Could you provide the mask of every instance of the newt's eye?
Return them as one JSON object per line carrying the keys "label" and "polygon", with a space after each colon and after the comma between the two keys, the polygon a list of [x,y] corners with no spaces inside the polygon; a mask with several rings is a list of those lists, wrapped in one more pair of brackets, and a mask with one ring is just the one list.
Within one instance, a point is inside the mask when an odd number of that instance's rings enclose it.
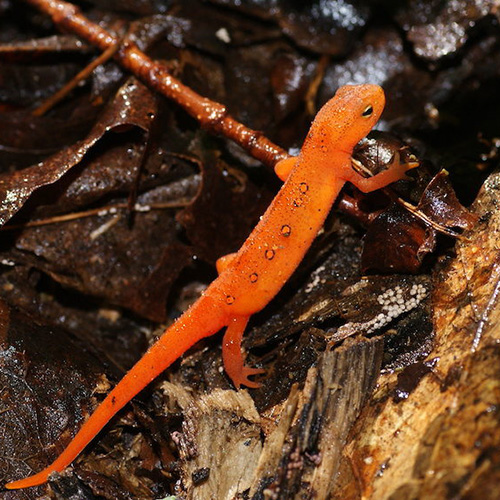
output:
{"label": "newt's eye", "polygon": [[370,105],[368,105],[364,110],[362,113],[363,118],[364,117],[368,117],[372,115],[373,111],[373,107]]}

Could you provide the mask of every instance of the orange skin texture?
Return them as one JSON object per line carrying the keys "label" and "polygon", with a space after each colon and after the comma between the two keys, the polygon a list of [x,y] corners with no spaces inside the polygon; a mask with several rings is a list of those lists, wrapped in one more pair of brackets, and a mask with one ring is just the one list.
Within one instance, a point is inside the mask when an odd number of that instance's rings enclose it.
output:
{"label": "orange skin texture", "polygon": [[370,178],[363,178],[351,169],[351,156],[354,146],[369,133],[381,114],[385,103],[384,93],[380,87],[368,84],[342,87],[330,101],[318,112],[298,157],[285,160],[277,164],[276,171],[285,182],[258,224],[238,252],[221,258],[218,263],[219,276],[204,293],[152,346],[106,397],[57,459],[39,474],[4,485],[8,489],[24,488],[45,483],[52,472],[65,469],[119,410],[147,385],[199,340],[227,327],[223,343],[223,360],[226,371],[236,387],[243,385],[256,388],[260,385],[247,377],[264,371],[245,367],[241,348],[241,339],[249,317],[264,308],[279,291],[298,266],[320,229],[345,182],[349,181],[365,192],[381,188],[403,177],[408,167],[398,164]]}

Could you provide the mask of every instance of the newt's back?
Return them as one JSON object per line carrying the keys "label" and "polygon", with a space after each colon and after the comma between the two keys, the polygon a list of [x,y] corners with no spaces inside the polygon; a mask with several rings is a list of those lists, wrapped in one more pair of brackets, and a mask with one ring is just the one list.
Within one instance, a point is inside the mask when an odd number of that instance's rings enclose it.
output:
{"label": "newt's back", "polygon": [[294,167],[270,206],[228,267],[205,292],[215,298],[230,315],[250,315],[262,309],[279,291],[295,270],[322,226],[345,181],[343,174],[351,171],[350,157],[354,146],[370,131],[382,112],[385,100],[382,89],[376,85],[344,86],[318,113]]}

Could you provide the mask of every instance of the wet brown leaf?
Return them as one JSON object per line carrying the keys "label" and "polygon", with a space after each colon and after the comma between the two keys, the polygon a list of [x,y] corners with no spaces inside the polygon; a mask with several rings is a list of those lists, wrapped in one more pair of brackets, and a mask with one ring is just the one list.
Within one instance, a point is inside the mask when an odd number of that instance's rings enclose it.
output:
{"label": "wet brown leaf", "polygon": [[318,0],[309,2],[282,3],[282,9],[278,17],[280,25],[285,33],[289,35],[297,44],[307,49],[320,53],[338,56],[345,54],[355,42],[357,37],[367,22],[370,15],[370,10],[366,3],[354,0],[342,1],[337,4]]}
{"label": "wet brown leaf", "polygon": [[466,44],[469,38],[474,35],[474,29],[487,15],[495,15],[497,11],[497,4],[490,0],[457,0],[443,3],[435,0],[425,2],[420,0],[409,1],[406,9],[401,9],[396,18],[406,32],[416,54],[429,61],[434,62],[453,55]]}
{"label": "wet brown leaf", "polygon": [[214,163],[214,159],[207,157],[203,169],[203,181],[200,192],[195,201],[179,213],[177,218],[182,224],[190,241],[197,249],[197,256],[209,262],[215,262],[221,255],[235,251],[240,247],[254,226],[272,198],[268,192],[259,191],[245,174],[230,169],[222,163]]}
{"label": "wet brown leaf", "polygon": [[[144,86],[131,79],[121,90],[90,133],[86,138],[63,150],[46,160],[36,165],[10,173],[5,173],[0,176],[0,223],[4,224],[20,209],[33,193],[41,188],[55,183],[61,179],[74,167],[80,164],[87,154],[105,134],[114,131],[119,132],[120,128],[137,127],[144,132],[149,130],[156,109],[154,98]],[[120,176],[115,173],[106,185],[107,191],[115,190],[123,185],[127,180],[129,185],[132,179],[138,175],[137,166],[141,160],[144,148],[140,147],[130,151],[129,163],[135,158],[136,168],[129,169],[129,177],[123,175],[123,168],[119,168]]]}
{"label": "wet brown leaf", "polygon": [[421,198],[418,204],[417,209],[428,217],[432,221],[446,228],[450,228],[471,229],[478,218],[461,205],[448,179],[447,173],[441,171],[433,178],[423,193]]}
{"label": "wet brown leaf", "polygon": [[[177,241],[175,228],[169,214],[164,211],[138,214],[131,228],[123,210],[121,214],[83,219],[71,222],[27,230],[17,239],[15,251],[9,254],[19,264],[29,265],[47,274],[56,282],[91,296],[105,298],[109,303],[126,307],[147,318],[158,321],[165,320],[165,306],[169,291],[178,274],[189,263],[191,255],[188,248]],[[142,245],[145,238],[151,242],[148,246]],[[162,238],[166,233],[170,238]],[[156,232],[157,241],[153,236]]]}
{"label": "wet brown leaf", "polygon": [[[2,302],[2,327],[3,347],[0,358],[1,400],[3,418],[1,422],[2,444],[1,468],[3,476],[26,475],[40,469],[44,463],[58,455],[71,435],[78,429],[81,420],[93,410],[92,395],[103,374],[97,357],[63,330],[51,328],[16,310],[11,310]],[[34,498],[43,489],[37,488],[21,498]]]}
{"label": "wet brown leaf", "polygon": [[385,210],[371,223],[364,238],[363,261],[363,270],[373,270],[395,272],[416,272],[421,268],[423,257],[435,248],[435,231],[404,209],[397,205],[392,205],[390,209]]}

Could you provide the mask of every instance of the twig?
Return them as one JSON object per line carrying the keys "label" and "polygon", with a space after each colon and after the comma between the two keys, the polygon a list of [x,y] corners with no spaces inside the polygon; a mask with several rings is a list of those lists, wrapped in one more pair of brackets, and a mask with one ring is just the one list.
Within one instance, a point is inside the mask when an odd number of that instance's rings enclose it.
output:
{"label": "twig", "polygon": [[86,79],[97,67],[113,57],[113,56],[119,48],[119,42],[115,45],[110,47],[97,57],[74,77],[59,90],[47,99],[31,113],[35,116],[42,116],[44,114],[58,103],[72,90],[82,81]]}
{"label": "twig", "polygon": [[[151,88],[173,100],[192,116],[199,121],[201,125],[212,133],[219,134],[237,143],[252,156],[268,166],[273,166],[280,160],[289,156],[286,151],[269,140],[260,132],[250,129],[237,121],[229,115],[225,106],[199,95],[170,74],[164,64],[152,60],[145,54],[130,40],[125,40],[118,49],[114,56],[121,66],[132,73]],[[54,23],[60,28],[74,33],[102,51],[107,50],[118,45],[120,41],[118,37],[110,33],[84,16],[76,6],[60,0],[24,0],[51,17]]]}
{"label": "twig", "polygon": [[320,86],[324,79],[325,73],[328,65],[330,61],[330,55],[322,55],[318,63],[312,80],[307,91],[305,99],[306,104],[306,108],[309,115],[313,116],[317,113],[316,104],[316,99]]}
{"label": "twig", "polygon": [[[23,223],[0,226],[0,231],[10,231],[22,229],[30,227],[37,227],[76,220],[89,217],[98,217],[115,214],[120,210],[129,210],[129,203],[118,203],[118,204],[86,210],[87,211],[76,212],[50,217],[45,219],[31,220]],[[137,204],[132,207],[135,212],[148,212],[154,210],[162,210],[176,208],[181,208],[186,206],[192,201],[188,199],[173,202],[155,203],[144,205]]]}

